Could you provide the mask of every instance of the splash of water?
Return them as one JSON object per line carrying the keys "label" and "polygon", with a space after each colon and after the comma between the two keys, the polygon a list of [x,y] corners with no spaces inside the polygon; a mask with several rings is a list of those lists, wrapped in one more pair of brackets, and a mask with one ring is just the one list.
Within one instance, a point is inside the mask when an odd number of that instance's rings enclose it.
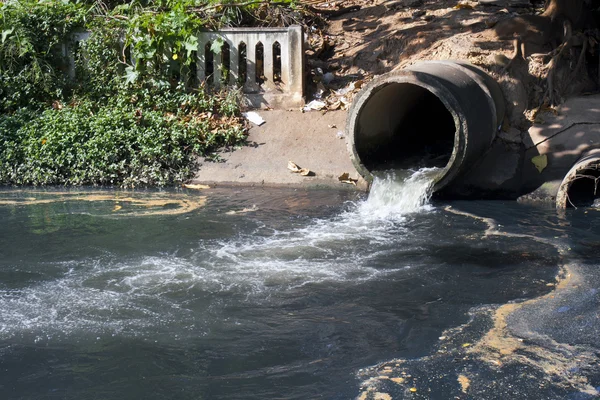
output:
{"label": "splash of water", "polygon": [[[0,290],[0,340],[29,332],[36,335],[69,335],[74,332],[87,331],[97,334],[106,331],[121,334],[145,332],[152,327],[164,325],[166,320],[199,329],[204,326],[196,319],[195,314],[207,315],[218,299],[211,301],[207,309],[197,308],[192,312],[186,304],[209,294],[217,297],[224,292],[229,298],[242,296],[248,301],[261,301],[274,293],[300,288],[311,283],[353,283],[372,280],[410,268],[409,264],[383,268],[377,268],[377,258],[416,245],[405,222],[406,215],[427,211],[436,169],[425,169],[415,172],[407,171],[381,173],[375,180],[369,198],[353,204],[334,217],[313,219],[306,225],[283,231],[275,230],[267,236],[257,235],[255,231],[242,233],[234,238],[201,241],[192,254],[186,257],[170,255],[136,257],[124,260],[109,254],[104,258],[74,260],[53,266],[62,272],[58,278],[16,290]],[[47,270],[50,266],[43,263],[31,266],[32,270]]]}
{"label": "splash of water", "polygon": [[402,170],[398,171],[393,170],[380,172],[376,174],[368,199],[359,206],[359,213],[365,220],[396,220],[407,214],[430,210],[429,201],[431,197],[436,175],[440,173],[440,168],[424,168],[417,171]]}

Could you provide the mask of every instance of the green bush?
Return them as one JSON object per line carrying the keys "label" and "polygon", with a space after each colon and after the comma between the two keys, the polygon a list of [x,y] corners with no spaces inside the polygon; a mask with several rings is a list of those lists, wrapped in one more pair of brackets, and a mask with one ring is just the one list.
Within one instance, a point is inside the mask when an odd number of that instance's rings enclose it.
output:
{"label": "green bush", "polygon": [[[47,185],[52,184],[85,185],[93,184],[131,186],[176,184],[193,177],[197,155],[205,155],[221,146],[235,145],[245,139],[236,91],[209,94],[203,90],[192,90],[188,78],[197,42],[194,34],[207,20],[199,14],[189,12],[190,8],[207,2],[191,0],[120,1],[106,2],[55,0],[0,0],[0,184],[20,184]],[[76,49],[76,80],[69,79],[67,62],[62,52],[62,44],[84,28],[93,34]]]}
{"label": "green bush", "polygon": [[[182,182],[193,176],[196,157],[224,145],[233,145],[245,139],[245,131],[236,118],[219,112],[218,106],[226,101],[215,96],[209,98],[201,92],[189,93],[174,90],[160,93],[139,90],[133,98],[118,97],[103,106],[89,100],[57,109],[48,109],[38,114],[22,109],[13,114],[0,116],[0,184],[56,184],[79,185],[97,184],[129,186],[152,185],[168,185]],[[212,107],[215,113],[205,111]]]}

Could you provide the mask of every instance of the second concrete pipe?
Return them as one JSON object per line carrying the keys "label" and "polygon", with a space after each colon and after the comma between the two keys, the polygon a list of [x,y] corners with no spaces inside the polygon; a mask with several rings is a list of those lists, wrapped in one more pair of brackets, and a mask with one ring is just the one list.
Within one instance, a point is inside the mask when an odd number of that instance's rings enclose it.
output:
{"label": "second concrete pipe", "polygon": [[380,76],[369,83],[358,93],[349,111],[347,130],[350,154],[357,171],[368,181],[372,181],[374,171],[394,169],[416,169],[426,167],[440,167],[440,172],[435,179],[434,191],[438,191],[447,186],[456,179],[484,154],[491,144],[504,116],[504,100],[498,83],[484,71],[470,64],[456,61],[429,61],[416,64],[405,69]]}

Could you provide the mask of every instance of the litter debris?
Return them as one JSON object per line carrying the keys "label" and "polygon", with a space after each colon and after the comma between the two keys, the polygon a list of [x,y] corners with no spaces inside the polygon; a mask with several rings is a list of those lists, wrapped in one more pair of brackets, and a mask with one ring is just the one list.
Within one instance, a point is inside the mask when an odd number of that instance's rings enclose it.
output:
{"label": "litter debris", "polygon": [[260,126],[266,122],[258,113],[252,111],[250,112],[243,113],[243,116],[251,122],[258,126]]}
{"label": "litter debris", "polygon": [[336,133],[336,137],[339,139],[344,139],[345,136],[343,131],[339,131]]}
{"label": "litter debris", "polygon": [[322,110],[328,105],[324,102],[319,100],[312,100],[307,104],[303,107],[303,111],[309,111],[313,110],[318,111]]}
{"label": "litter debris", "polygon": [[298,173],[303,176],[309,176],[313,174],[308,168],[300,168],[298,165],[291,161],[288,161],[288,163],[287,167],[290,171],[294,173]]}
{"label": "litter debris", "polygon": [[335,78],[334,74],[330,72],[328,72],[324,74],[322,78],[322,82],[325,84],[328,84],[332,82]]}
{"label": "litter debris", "polygon": [[232,215],[243,214],[256,211],[258,210],[258,206],[254,205],[253,206],[249,208],[245,208],[241,210],[232,210],[225,213],[227,215]]}
{"label": "litter debris", "polygon": [[201,184],[185,184],[181,185],[185,188],[190,189],[200,190],[205,189],[210,189],[210,186]]}
{"label": "litter debris", "polygon": [[338,180],[342,183],[351,184],[356,186],[358,179],[356,179],[350,178],[350,177],[349,173],[344,173],[338,177]]}
{"label": "litter debris", "polygon": [[293,172],[297,173],[298,172],[300,171],[300,167],[298,165],[291,161],[288,161],[288,163],[287,168]]}

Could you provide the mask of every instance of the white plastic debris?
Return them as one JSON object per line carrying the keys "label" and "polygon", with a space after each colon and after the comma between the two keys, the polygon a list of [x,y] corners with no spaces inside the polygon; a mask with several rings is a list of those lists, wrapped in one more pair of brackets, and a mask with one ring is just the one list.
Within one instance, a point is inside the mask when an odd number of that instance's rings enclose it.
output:
{"label": "white plastic debris", "polygon": [[339,139],[343,139],[345,136],[344,137],[344,133],[343,131],[339,131],[336,133],[336,137]]}
{"label": "white plastic debris", "polygon": [[317,100],[313,100],[307,104],[303,107],[303,111],[308,111],[315,110],[319,111],[325,108],[327,104],[325,102]]}
{"label": "white plastic debris", "polygon": [[260,126],[266,122],[258,113],[250,111],[252,112],[249,112],[243,113],[243,116],[251,122],[258,126]]}

